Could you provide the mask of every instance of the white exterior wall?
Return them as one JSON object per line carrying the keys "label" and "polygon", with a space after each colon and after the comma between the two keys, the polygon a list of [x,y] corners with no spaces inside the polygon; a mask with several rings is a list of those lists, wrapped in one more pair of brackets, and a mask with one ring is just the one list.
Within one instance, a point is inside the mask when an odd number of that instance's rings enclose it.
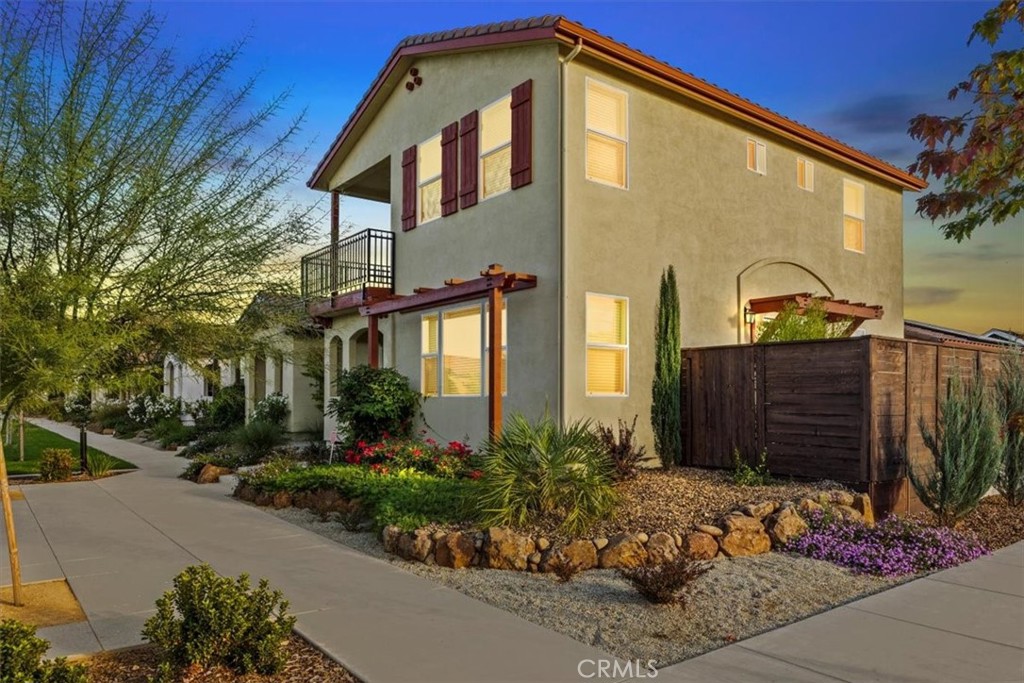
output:
{"label": "white exterior wall", "polygon": [[[284,429],[292,435],[318,434],[322,431],[321,424],[324,418],[314,401],[312,381],[303,374],[305,359],[310,352],[317,352],[323,342],[318,338],[304,338],[294,337],[280,330],[266,332],[263,339],[269,345],[266,353],[241,359],[240,364],[245,387],[246,420],[250,419],[256,404],[261,398],[278,392],[287,398],[290,410]],[[233,375],[233,367],[228,371]]]}
{"label": "white exterior wall", "polygon": [[[331,327],[324,331],[323,347],[324,359],[324,390],[325,412],[329,400],[336,395],[334,383],[340,372],[368,362],[364,354],[364,347],[359,344],[360,334],[368,332],[368,320],[355,312],[332,319]],[[380,367],[394,367],[394,321],[397,316],[390,316],[379,320],[378,330],[383,338],[380,348]],[[337,428],[337,420],[332,416],[324,414],[323,437],[327,441]],[[336,348],[340,350],[340,354],[335,353]]]}

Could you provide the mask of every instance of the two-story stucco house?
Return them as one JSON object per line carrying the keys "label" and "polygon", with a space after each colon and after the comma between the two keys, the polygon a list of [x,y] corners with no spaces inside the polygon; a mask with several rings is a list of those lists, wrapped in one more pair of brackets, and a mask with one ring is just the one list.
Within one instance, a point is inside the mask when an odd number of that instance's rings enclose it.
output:
{"label": "two-story stucco house", "polygon": [[[688,347],[748,342],[752,322],[768,302],[807,292],[834,298],[838,312],[867,318],[863,331],[900,337],[903,329],[902,192],[923,188],[924,182],[887,163],[561,17],[550,16],[410,37],[397,46],[307,183],[317,191],[390,203],[391,226],[350,236],[302,259],[303,294],[325,327],[326,377],[361,361],[394,366],[425,395],[424,420],[442,437],[481,440],[503,415],[518,411],[534,417],[546,410],[563,420],[585,417],[608,422],[638,414],[648,443],[655,319],[660,273],[671,263],[678,273],[683,344]],[[332,225],[337,235],[338,205],[335,200]]]}

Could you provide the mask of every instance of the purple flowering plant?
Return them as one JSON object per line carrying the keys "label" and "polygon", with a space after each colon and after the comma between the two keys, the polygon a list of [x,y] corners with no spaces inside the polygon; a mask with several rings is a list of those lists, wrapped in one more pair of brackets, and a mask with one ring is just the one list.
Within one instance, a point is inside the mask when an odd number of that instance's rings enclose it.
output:
{"label": "purple flowering plant", "polygon": [[815,559],[828,561],[858,573],[886,577],[894,577],[949,568],[989,553],[975,536],[961,533],[945,527],[933,527],[923,523],[891,516],[871,528],[859,521],[847,520],[828,512],[814,511],[805,516],[809,528],[806,533],[785,543],[784,550]]}

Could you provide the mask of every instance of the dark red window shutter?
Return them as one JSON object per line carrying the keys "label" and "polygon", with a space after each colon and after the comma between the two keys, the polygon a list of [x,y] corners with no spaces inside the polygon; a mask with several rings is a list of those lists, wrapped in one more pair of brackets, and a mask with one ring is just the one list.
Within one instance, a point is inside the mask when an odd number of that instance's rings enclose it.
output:
{"label": "dark red window shutter", "polygon": [[415,145],[403,151],[402,158],[402,212],[401,219],[403,232],[416,228],[416,208],[417,200],[416,163],[417,149]]}
{"label": "dark red window shutter", "polygon": [[511,187],[515,189],[532,183],[532,79],[524,82],[512,89],[511,96],[512,124],[511,157]]}
{"label": "dark red window shutter", "polygon": [[450,215],[458,211],[458,134],[459,126],[458,122],[454,122],[442,129],[441,138],[442,183],[441,204],[442,216]]}
{"label": "dark red window shutter", "polygon": [[478,128],[478,112],[474,111],[462,118],[460,124],[460,154],[461,182],[459,192],[461,203],[461,208],[465,209],[476,204],[478,200],[478,163],[479,151]]}

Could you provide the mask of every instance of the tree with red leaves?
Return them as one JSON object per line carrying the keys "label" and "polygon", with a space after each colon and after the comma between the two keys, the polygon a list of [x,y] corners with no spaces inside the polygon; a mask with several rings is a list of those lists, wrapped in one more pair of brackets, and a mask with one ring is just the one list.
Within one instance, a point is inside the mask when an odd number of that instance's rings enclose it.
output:
{"label": "tree with red leaves", "polygon": [[[910,120],[909,135],[926,146],[909,168],[910,172],[946,182],[941,191],[926,194],[918,199],[917,213],[934,221],[950,219],[939,227],[945,237],[960,242],[971,237],[974,230],[986,222],[998,225],[1016,217],[1024,206],[1024,59],[1024,48],[994,51],[990,62],[973,68],[967,78],[947,94],[951,101],[962,95],[973,96],[974,108],[962,115],[952,117],[922,114]],[[1018,24],[1024,35],[1024,2],[1020,0],[1003,0],[974,25],[968,44],[979,38],[994,48],[1004,31]]]}

